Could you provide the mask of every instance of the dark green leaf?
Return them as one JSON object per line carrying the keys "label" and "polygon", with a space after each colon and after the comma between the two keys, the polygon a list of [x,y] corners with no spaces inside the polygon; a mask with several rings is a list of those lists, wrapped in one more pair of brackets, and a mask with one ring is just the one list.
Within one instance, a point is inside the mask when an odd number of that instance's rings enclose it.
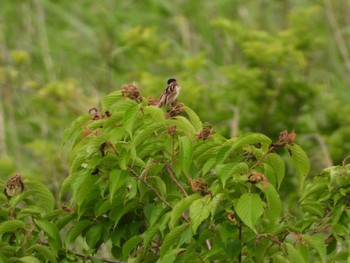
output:
{"label": "dark green leaf", "polygon": [[40,253],[48,262],[53,263],[57,262],[56,256],[55,254],[49,247],[37,244],[33,244],[28,250],[34,250]]}
{"label": "dark green leaf", "polygon": [[183,214],[191,205],[194,201],[200,198],[200,195],[196,193],[197,194],[193,194],[179,201],[174,207],[171,213],[170,227],[173,228],[174,228],[178,220]]}
{"label": "dark green leaf", "polygon": [[188,225],[187,224],[184,224],[180,225],[171,230],[165,237],[160,250],[160,258],[162,259],[166,254],[168,250],[178,243],[180,237],[182,233]]}
{"label": "dark green leaf", "polygon": [[182,136],[181,138],[180,136],[181,147],[180,160],[182,167],[183,172],[187,175],[188,175],[193,158],[193,144],[191,140],[187,137],[186,136]]}
{"label": "dark green leaf", "polygon": [[25,225],[23,221],[19,220],[11,220],[7,221],[0,223],[0,235],[7,232],[12,232],[18,229],[19,228],[25,229]]}
{"label": "dark green leaf", "polygon": [[82,232],[83,231],[91,224],[90,220],[81,220],[83,221],[79,221],[70,228],[65,237],[65,245],[68,249],[69,246]]}
{"label": "dark green leaf", "polygon": [[134,236],[132,237],[124,243],[123,248],[122,246],[122,251],[123,259],[126,260],[128,259],[129,255],[133,250],[137,248],[137,244],[141,243],[143,240],[143,238],[139,236]]}

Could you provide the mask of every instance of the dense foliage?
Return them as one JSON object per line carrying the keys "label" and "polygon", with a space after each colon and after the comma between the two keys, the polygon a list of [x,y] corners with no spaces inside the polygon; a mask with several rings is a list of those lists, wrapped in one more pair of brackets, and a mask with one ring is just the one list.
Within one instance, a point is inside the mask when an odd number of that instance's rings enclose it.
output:
{"label": "dense foliage", "polygon": [[[31,178],[19,175],[14,176],[3,186],[0,231],[0,258],[2,262],[100,262],[211,262],[215,260],[223,262],[345,262],[348,258],[350,169],[345,160],[342,166],[329,167],[312,181],[308,182],[304,180],[310,169],[309,161],[304,151],[295,143],[296,133],[283,131],[275,141],[260,133],[246,133],[228,140],[216,133],[211,125],[202,123],[194,111],[180,102],[167,112],[151,104],[153,100],[142,99],[134,85],[125,85],[122,91],[116,91],[103,98],[101,112],[94,108],[89,113],[78,117],[64,135],[64,145],[69,144],[69,175],[62,184],[60,194],[63,209],[54,209],[54,197],[44,185]],[[281,201],[279,190],[286,173],[286,162],[295,170],[291,175],[297,179],[301,195],[298,200],[298,205],[290,205]]]}

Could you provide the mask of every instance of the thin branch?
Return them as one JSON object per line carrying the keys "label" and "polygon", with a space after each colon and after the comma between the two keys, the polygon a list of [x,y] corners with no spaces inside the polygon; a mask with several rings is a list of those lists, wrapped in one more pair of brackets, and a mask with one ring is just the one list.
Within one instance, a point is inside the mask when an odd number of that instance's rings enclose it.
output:
{"label": "thin branch", "polygon": [[143,178],[140,177],[132,168],[128,168],[128,170],[131,174],[132,176],[146,185],[149,189],[153,191],[164,204],[170,208],[173,209],[173,206],[165,200],[161,194],[151,185]]}
{"label": "thin branch", "polygon": [[165,163],[165,167],[170,177],[175,184],[176,184],[183,194],[183,195],[187,197],[188,195],[184,188],[181,184],[177,179],[167,160],[165,158],[164,163]]}
{"label": "thin branch", "polygon": [[126,263],[122,261],[118,261],[102,258],[101,258],[93,256],[86,255],[79,253],[74,253],[75,256],[80,257],[85,259],[94,260],[98,260],[109,263]]}

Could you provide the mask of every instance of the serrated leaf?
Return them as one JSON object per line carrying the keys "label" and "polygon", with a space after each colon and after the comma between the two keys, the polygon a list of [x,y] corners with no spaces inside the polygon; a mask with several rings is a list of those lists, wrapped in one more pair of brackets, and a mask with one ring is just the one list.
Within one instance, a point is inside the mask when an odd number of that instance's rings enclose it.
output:
{"label": "serrated leaf", "polygon": [[53,247],[57,253],[59,249],[62,248],[62,243],[58,228],[57,227],[56,225],[51,222],[44,220],[35,220],[35,224],[47,235],[53,240],[54,244]]}
{"label": "serrated leaf", "polygon": [[326,247],[322,238],[315,235],[312,236],[308,235],[303,235],[303,239],[309,246],[310,247],[315,249],[320,257],[322,263],[326,261],[326,257],[327,251]]}
{"label": "serrated leaf", "polygon": [[128,132],[131,137],[132,137],[133,128],[136,120],[137,115],[139,111],[138,106],[139,105],[135,102],[136,103],[131,104],[126,110],[124,115],[123,122],[125,130]]}
{"label": "serrated leaf", "polygon": [[218,165],[216,168],[217,176],[221,181],[223,185],[223,187],[225,187],[226,181],[230,178],[231,178],[235,175],[239,175],[245,173],[249,168],[247,164],[245,163],[228,163],[226,164]]}
{"label": "serrated leaf", "polygon": [[25,228],[25,225],[23,221],[19,220],[10,220],[8,221],[7,221],[0,223],[0,235],[7,232],[12,232],[19,228]]}
{"label": "serrated leaf", "polygon": [[188,175],[190,167],[192,163],[193,157],[193,143],[188,137],[184,136],[182,136],[181,138],[180,136],[181,147],[180,160],[180,164],[181,162],[183,172],[187,175]]}
{"label": "serrated leaf", "polygon": [[143,110],[145,114],[150,114],[152,117],[153,121],[159,122],[160,121],[165,120],[165,118],[163,110],[156,106],[150,105],[151,106],[146,106]]}
{"label": "serrated leaf", "polygon": [[188,228],[188,224],[183,224],[176,227],[169,232],[164,239],[164,240],[160,249],[160,258],[162,259],[166,254],[169,249],[178,243],[179,238],[187,226]]}
{"label": "serrated leaf", "polygon": [[87,123],[87,121],[91,120],[91,116],[88,114],[84,114],[80,116],[75,120],[74,120],[71,126],[71,127],[64,131],[62,142],[61,146],[65,145],[65,144],[71,137],[71,136],[79,130],[82,130],[83,126]]}
{"label": "serrated leaf", "polygon": [[196,132],[200,132],[198,131],[202,130],[202,123],[200,119],[197,115],[193,110],[186,106],[185,105],[184,110],[187,114],[190,120],[190,121],[195,129]]}
{"label": "serrated leaf", "polygon": [[302,255],[295,247],[288,243],[285,243],[287,250],[287,254],[288,252],[287,258],[289,259],[290,263],[306,263]]}
{"label": "serrated leaf", "polygon": [[231,149],[226,153],[225,160],[226,160],[230,153],[235,150],[244,146],[255,144],[259,143],[267,145],[271,144],[271,139],[264,135],[260,133],[246,133],[238,137],[232,139],[227,142],[230,146],[231,144]]}
{"label": "serrated leaf", "polygon": [[33,244],[28,250],[34,250],[38,252],[49,262],[56,263],[57,261],[55,253],[49,248],[49,247],[37,244]]}
{"label": "serrated leaf", "polygon": [[40,182],[36,180],[28,180],[24,183],[32,193],[37,205],[42,208],[47,212],[49,212],[53,211],[54,205],[55,203],[54,196],[51,191],[47,188],[47,186]]}
{"label": "serrated leaf", "polygon": [[91,194],[94,190],[97,190],[96,183],[98,181],[98,177],[96,176],[91,175],[87,173],[85,173],[79,175],[81,180],[81,183],[80,184],[75,186],[76,188],[76,192],[75,199],[78,205],[80,206],[83,202],[83,201],[92,197]]}
{"label": "serrated leaf", "polygon": [[152,136],[153,138],[152,134],[156,132],[160,129],[165,127],[165,124],[162,122],[157,122],[155,123],[154,123],[140,127],[141,128],[137,130],[134,135],[134,144],[136,148],[148,138]]}
{"label": "serrated leaf", "polygon": [[243,222],[256,233],[255,225],[260,216],[263,214],[263,204],[258,194],[254,193],[244,193],[239,199],[236,205],[235,209],[238,215]]}
{"label": "serrated leaf", "polygon": [[276,177],[277,187],[278,190],[283,180],[285,173],[285,165],[284,160],[277,154],[275,153],[271,153],[267,155],[264,160],[264,163],[268,163],[273,170]]}
{"label": "serrated leaf", "polygon": [[168,119],[166,122],[169,124],[167,126],[175,125],[176,127],[176,131],[182,132],[188,136],[192,138],[195,135],[196,131],[194,127],[190,121],[184,117],[182,116],[176,116],[176,117],[172,119]]}
{"label": "serrated leaf", "polygon": [[109,174],[109,181],[110,179],[109,188],[110,198],[111,204],[113,199],[115,193],[120,187],[124,185],[125,182],[128,177],[128,175],[126,171],[124,171],[113,169]]}
{"label": "serrated leaf", "polygon": [[106,111],[111,110],[112,106],[118,101],[119,101],[122,96],[122,95],[121,91],[115,91],[111,93],[104,97],[102,101],[102,105],[103,111]]}
{"label": "serrated leaf", "polygon": [[191,205],[193,202],[201,197],[198,193],[195,193],[179,201],[174,207],[171,213],[170,226],[172,228],[174,228],[176,223],[178,220],[183,214]]}
{"label": "serrated leaf", "polygon": [[310,162],[307,155],[306,154],[300,146],[296,144],[294,144],[289,147],[289,148],[291,155],[291,161],[295,170],[299,176],[301,183],[301,188],[303,185],[303,183],[306,176],[309,173],[310,169]]}
{"label": "serrated leaf", "polygon": [[122,248],[122,253],[124,261],[125,260],[129,257],[129,253],[132,252],[133,249],[135,249],[136,245],[142,242],[143,238],[139,236],[134,236],[125,242]]}
{"label": "serrated leaf", "polygon": [[194,234],[195,233],[196,233],[198,227],[203,221],[209,217],[212,205],[212,203],[211,196],[207,195],[206,196],[194,201],[193,202],[190,207],[190,213],[189,213],[191,221],[191,228]]}
{"label": "serrated leaf", "polygon": [[91,223],[89,219],[88,221],[87,219],[85,220],[79,221],[70,228],[65,237],[65,246],[68,248],[71,243],[91,224]]}

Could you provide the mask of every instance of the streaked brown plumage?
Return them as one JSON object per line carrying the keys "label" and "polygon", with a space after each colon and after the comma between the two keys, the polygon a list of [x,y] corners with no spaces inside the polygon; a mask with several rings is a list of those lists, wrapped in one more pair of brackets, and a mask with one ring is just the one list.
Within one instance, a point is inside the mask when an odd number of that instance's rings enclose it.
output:
{"label": "streaked brown plumage", "polygon": [[181,87],[178,84],[176,80],[177,79],[169,79],[167,82],[168,85],[165,90],[161,96],[157,105],[158,107],[162,107],[170,104],[172,105],[176,100],[180,92]]}

